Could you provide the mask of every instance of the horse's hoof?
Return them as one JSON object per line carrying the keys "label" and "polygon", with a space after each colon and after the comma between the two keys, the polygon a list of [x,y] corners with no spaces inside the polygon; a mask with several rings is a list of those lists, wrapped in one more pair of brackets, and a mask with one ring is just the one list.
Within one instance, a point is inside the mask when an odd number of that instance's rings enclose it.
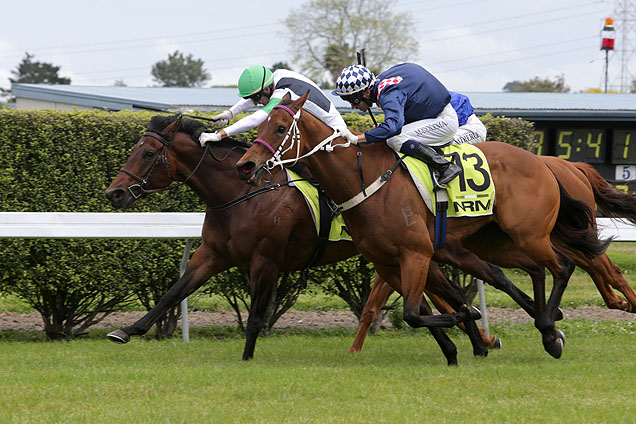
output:
{"label": "horse's hoof", "polygon": [[552,356],[557,359],[561,357],[564,344],[563,340],[557,337],[550,347],[546,347],[546,351]]}
{"label": "horse's hoof", "polygon": [[492,345],[492,349],[502,349],[502,342],[500,338],[496,336],[494,336],[493,344]]}
{"label": "horse's hoof", "polygon": [[458,366],[458,362],[456,356],[452,358],[447,358],[447,364],[450,368],[450,366],[454,366],[456,367]]}
{"label": "horse's hoof", "polygon": [[556,329],[557,337],[556,335],[557,339],[558,339],[562,340],[563,347],[565,344],[565,337],[564,333],[560,330]]}
{"label": "horse's hoof", "polygon": [[130,336],[126,333],[120,329],[117,330],[107,334],[108,339],[118,344],[125,344],[129,342],[130,340]]}
{"label": "horse's hoof", "polygon": [[558,307],[555,316],[555,321],[559,321],[563,319],[564,317],[563,311],[559,308]]}
{"label": "horse's hoof", "polygon": [[488,353],[488,349],[486,348],[486,349],[477,351],[473,350],[475,351],[473,353],[475,357],[487,357]]}

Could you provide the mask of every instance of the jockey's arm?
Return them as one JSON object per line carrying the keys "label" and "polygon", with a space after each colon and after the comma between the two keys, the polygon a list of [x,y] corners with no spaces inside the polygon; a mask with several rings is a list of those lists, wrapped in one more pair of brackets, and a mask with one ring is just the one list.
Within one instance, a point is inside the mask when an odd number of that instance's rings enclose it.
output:
{"label": "jockey's arm", "polygon": [[[219,131],[219,134],[223,137],[230,137],[250,130],[256,127],[266,119],[274,106],[280,103],[281,99],[277,98],[271,98],[267,105],[261,109],[243,118],[231,125]],[[256,106],[252,100],[248,99],[243,99],[230,108],[234,116]]]}

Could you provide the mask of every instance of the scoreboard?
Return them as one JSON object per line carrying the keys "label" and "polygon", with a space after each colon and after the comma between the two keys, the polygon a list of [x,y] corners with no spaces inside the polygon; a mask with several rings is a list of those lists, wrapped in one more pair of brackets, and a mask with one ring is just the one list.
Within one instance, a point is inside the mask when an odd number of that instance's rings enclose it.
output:
{"label": "scoreboard", "polygon": [[593,165],[604,178],[623,190],[636,192],[636,123],[616,122],[599,122],[595,123],[535,121],[534,139],[537,143],[536,154],[556,156],[570,161],[585,162]]}

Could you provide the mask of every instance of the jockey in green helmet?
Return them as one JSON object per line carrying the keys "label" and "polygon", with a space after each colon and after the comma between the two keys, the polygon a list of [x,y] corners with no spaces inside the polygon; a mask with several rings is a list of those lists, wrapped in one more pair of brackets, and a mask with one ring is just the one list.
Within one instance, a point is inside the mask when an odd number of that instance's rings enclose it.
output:
{"label": "jockey in green helmet", "polygon": [[[334,130],[338,129],[342,131],[342,136],[358,140],[355,136],[348,131],[345,122],[333,103],[314,82],[300,74],[286,69],[279,69],[273,72],[265,66],[258,65],[246,68],[241,75],[238,82],[238,95],[243,98],[227,110],[212,118],[215,124],[224,128],[216,132],[208,132],[202,133],[199,140],[202,147],[209,141],[217,142],[223,138],[232,136],[253,129],[263,122],[274,107],[279,104],[285,95],[289,95],[292,101],[297,99],[309,91],[309,97],[303,107]],[[228,126],[231,119],[241,113],[259,106],[263,106],[259,110]]]}

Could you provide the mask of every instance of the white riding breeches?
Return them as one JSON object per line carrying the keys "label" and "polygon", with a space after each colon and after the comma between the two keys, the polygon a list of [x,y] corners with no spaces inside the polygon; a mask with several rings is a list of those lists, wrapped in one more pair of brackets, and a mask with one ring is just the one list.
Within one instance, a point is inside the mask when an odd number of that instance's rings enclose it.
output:
{"label": "white riding breeches", "polygon": [[472,144],[486,141],[487,129],[481,121],[475,114],[471,114],[468,119],[465,125],[460,126],[454,136],[451,144]]}
{"label": "white riding breeches", "polygon": [[404,125],[400,134],[391,137],[386,140],[387,144],[396,152],[400,152],[400,148],[406,141],[411,140],[430,146],[443,146],[451,143],[454,135],[458,128],[458,120],[456,112],[450,102],[437,117],[433,118],[420,120]]}

